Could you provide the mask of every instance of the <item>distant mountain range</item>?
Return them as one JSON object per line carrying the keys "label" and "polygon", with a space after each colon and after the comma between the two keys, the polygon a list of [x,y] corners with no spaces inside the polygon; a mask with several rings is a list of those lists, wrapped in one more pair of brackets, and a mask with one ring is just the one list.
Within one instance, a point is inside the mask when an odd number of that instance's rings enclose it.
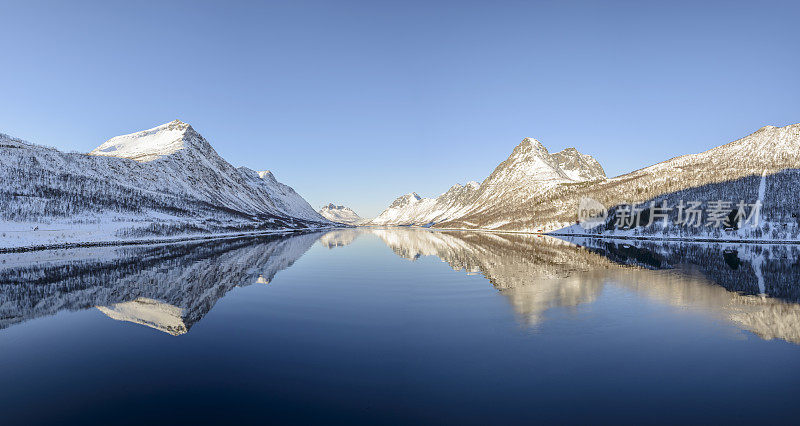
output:
{"label": "distant mountain range", "polygon": [[[482,229],[503,231],[581,233],[597,234],[683,236],[721,238],[796,239],[800,230],[800,203],[794,195],[800,190],[800,124],[781,127],[767,126],[744,138],[702,153],[679,157],[617,177],[607,178],[601,166],[595,159],[572,148],[551,155],[539,141],[527,137],[513,151],[482,183],[471,182],[463,186],[457,184],[436,199],[423,198],[414,193],[400,196],[369,225],[409,225],[456,229]],[[677,210],[671,211],[667,226],[651,228],[637,227],[623,231],[613,228],[609,222],[621,205],[633,204],[636,208],[646,210],[650,203],[676,205],[681,200],[699,200],[706,208],[713,200],[762,204],[759,226],[737,230],[730,236],[706,227],[691,230],[675,226]],[[593,229],[584,230],[576,226],[579,203],[586,197],[596,201],[608,208],[609,220]]]}
{"label": "distant mountain range", "polygon": [[207,141],[188,124],[177,120],[151,129],[110,139],[88,154],[65,153],[0,134],[0,231],[4,232],[2,242],[5,247],[52,245],[74,241],[84,242],[163,237],[192,234],[214,234],[286,229],[315,228],[332,225],[290,187],[277,181],[270,171],[257,172],[244,167],[236,168],[220,157]]}
{"label": "distant mountain range", "polygon": [[362,218],[351,209],[345,206],[337,205],[330,203],[319,210],[320,215],[333,222],[343,224],[354,225],[362,223],[365,219]]}
{"label": "distant mountain range", "polygon": [[[112,138],[87,154],[61,152],[0,134],[0,249],[60,246],[79,243],[113,243],[121,241],[149,241],[202,236],[318,228],[338,225],[419,226],[447,229],[480,229],[500,231],[640,237],[649,236],[682,238],[800,240],[800,165],[800,124],[782,127],[766,126],[746,137],[702,153],[678,157],[610,179],[597,160],[572,148],[551,154],[538,140],[525,137],[483,182],[458,183],[436,198],[424,198],[412,192],[398,198],[376,218],[367,221],[345,206],[330,204],[317,211],[290,187],[277,181],[271,172],[234,167],[219,156],[206,139],[187,124],[178,120],[144,131]],[[655,205],[675,206],[686,201],[697,201],[706,209],[716,201],[727,201],[725,216],[732,216],[738,201],[760,205],[760,223],[744,226],[742,220],[725,228],[679,226],[678,210],[668,210],[666,219],[649,227],[638,222],[656,215]],[[578,207],[588,198],[599,205],[608,217],[590,227],[577,226]],[[623,229],[611,223],[625,205],[634,205],[637,223]]]}

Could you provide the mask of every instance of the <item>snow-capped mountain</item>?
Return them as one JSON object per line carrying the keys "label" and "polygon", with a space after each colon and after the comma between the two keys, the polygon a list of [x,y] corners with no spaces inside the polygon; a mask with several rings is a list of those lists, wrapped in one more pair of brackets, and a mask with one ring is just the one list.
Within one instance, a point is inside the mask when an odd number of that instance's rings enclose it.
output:
{"label": "snow-capped mountain", "polygon": [[[331,224],[290,187],[279,183],[270,172],[256,172],[246,168],[236,168],[220,157],[207,141],[188,124],[177,120],[148,130],[112,138],[88,154],[66,153],[0,135],[0,229],[19,233],[3,242],[5,246],[17,246],[79,242],[190,233],[203,233],[321,226]],[[38,234],[23,233],[36,227],[42,230]],[[58,230],[54,235],[47,230]]]}
{"label": "snow-capped mountain", "polygon": [[415,193],[406,194],[393,201],[390,206],[377,217],[370,221],[370,225],[415,225],[426,226],[457,217],[467,212],[474,201],[480,187],[479,183],[472,181],[464,185],[456,184],[437,198],[423,198]]}
{"label": "snow-capped mountain", "polygon": [[[404,196],[382,213],[373,223],[383,225],[415,225],[442,228],[485,229],[530,232],[581,232],[575,224],[581,199],[592,198],[608,208],[610,218],[618,205],[631,204],[644,208],[654,202],[675,206],[680,200],[709,202],[720,200],[735,204],[740,201],[750,203],[761,202],[761,225],[757,228],[741,229],[728,236],[742,239],[763,238],[767,232],[770,239],[800,239],[800,202],[794,196],[800,188],[800,124],[782,127],[767,126],[746,137],[702,153],[682,156],[614,178],[606,178],[602,167],[596,160],[571,148],[551,155],[537,140],[526,138],[514,150],[470,196],[467,205],[447,206],[425,198]],[[720,230],[698,229],[671,229],[667,227],[657,231],[662,235],[719,237]],[[593,230],[592,233],[607,233],[611,228]],[[654,232],[636,229],[630,233]],[[677,216],[668,220],[677,222]]]}
{"label": "snow-capped mountain", "polygon": [[364,220],[351,209],[345,206],[330,203],[322,208],[317,212],[325,218],[333,222],[338,223],[354,225],[360,223]]}
{"label": "snow-capped mountain", "polygon": [[[564,184],[556,186],[535,199],[527,202],[499,202],[483,212],[473,212],[450,223],[441,223],[441,227],[488,227],[501,230],[528,231],[555,231],[574,226],[580,200],[586,198],[596,200],[608,208],[624,204],[648,206],[650,202],[675,206],[681,201],[701,201],[706,208],[709,202],[720,200],[735,204],[740,201],[750,203],[761,202],[761,229],[740,230],[727,238],[763,238],[764,231],[775,235],[769,238],[796,239],[799,231],[797,220],[800,215],[800,205],[794,196],[800,188],[800,123],[783,127],[766,126],[743,138],[701,153],[678,157],[614,178],[577,185]],[[681,227],[661,230],[666,235],[720,237],[708,228]],[[669,222],[677,222],[677,210],[673,209]]]}
{"label": "snow-capped mountain", "polygon": [[482,183],[470,182],[465,185],[455,185],[446,192],[435,199],[421,198],[415,193],[407,194],[397,199],[384,211],[369,223],[376,225],[411,225],[430,226],[457,219],[469,214],[492,209],[493,205],[508,199],[517,202],[527,201],[548,190],[561,184],[605,179],[605,175],[602,168],[595,159],[570,148],[552,155],[537,139],[525,138],[512,152],[508,159],[501,163]]}
{"label": "snow-capped mountain", "polygon": [[185,194],[212,203],[217,203],[250,214],[273,214],[309,220],[322,220],[315,210],[291,188],[278,182],[270,171],[256,172],[244,167],[237,169],[220,157],[207,141],[188,124],[177,120],[145,131],[112,138],[88,154],[131,159],[145,165],[155,164],[159,171],[165,171],[169,178],[181,186],[177,189]]}

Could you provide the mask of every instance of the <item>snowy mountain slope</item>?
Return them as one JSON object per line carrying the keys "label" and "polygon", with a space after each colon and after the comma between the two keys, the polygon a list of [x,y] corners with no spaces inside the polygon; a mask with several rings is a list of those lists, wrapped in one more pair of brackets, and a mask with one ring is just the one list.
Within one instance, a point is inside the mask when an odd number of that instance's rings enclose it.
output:
{"label": "snowy mountain slope", "polygon": [[413,193],[404,195],[396,200],[380,215],[371,221],[371,225],[432,225],[453,220],[489,209],[502,201],[524,202],[560,184],[604,179],[605,175],[599,163],[590,156],[582,154],[571,148],[552,155],[537,139],[525,138],[512,152],[510,156],[495,169],[482,183],[470,182],[464,186],[456,185],[440,196],[434,199],[422,198]]}
{"label": "snowy mountain slope", "polygon": [[325,220],[315,211],[312,206],[289,186],[277,181],[275,177],[271,171],[263,171],[255,172],[259,179],[254,179],[253,171],[245,167],[240,167],[239,170],[249,181],[251,185],[270,194],[272,200],[278,211],[290,216],[306,220],[315,221]]}
{"label": "snowy mountain slope", "polygon": [[[767,126],[746,137],[702,153],[682,156],[608,180],[599,162],[571,147],[552,155],[536,139],[526,138],[514,150],[475,190],[462,195],[458,188],[435,199],[427,199],[411,194],[401,197],[370,223],[376,225],[406,225],[530,232],[545,232],[574,227],[580,199],[591,198],[610,208],[625,203],[648,206],[650,201],[667,201],[669,205],[676,205],[679,200],[726,200],[735,204],[741,200],[752,203],[759,199],[763,202],[762,217],[769,223],[757,229],[737,230],[735,237],[740,238],[762,238],[764,233],[769,233],[772,239],[800,239],[800,202],[792,195],[800,192],[800,124],[781,127]],[[709,231],[689,230],[711,237],[719,237]],[[664,235],[678,231],[663,230]],[[760,196],[759,187],[766,188]]]}
{"label": "snowy mountain slope", "polygon": [[354,225],[365,221],[351,209],[345,206],[339,205],[335,205],[332,203],[327,204],[329,205],[324,206],[319,210],[319,214],[333,222]]}
{"label": "snowy mountain slope", "polygon": [[435,199],[421,197],[415,193],[406,194],[397,199],[377,217],[367,223],[373,225],[428,225],[458,217],[466,212],[475,200],[480,184],[472,181],[464,185],[457,184]]}
{"label": "snowy mountain slope", "polygon": [[244,212],[262,213],[286,216],[309,220],[324,220],[315,210],[288,186],[278,183],[271,172],[254,172],[246,168],[237,169],[220,157],[207,141],[188,124],[177,120],[142,132],[112,138],[88,154],[131,159],[166,171],[173,181],[181,183],[187,194],[211,202],[216,202]]}
{"label": "snowy mountain slope", "polygon": [[572,182],[567,172],[560,167],[558,162],[538,140],[526,137],[512,152],[510,156],[495,169],[482,183],[475,201],[469,210],[469,214],[476,214],[480,212],[490,210],[499,204],[510,203],[523,203],[536,197],[557,185]]}
{"label": "snowy mountain slope", "polygon": [[[146,131],[112,138],[89,154],[65,153],[0,134],[0,230],[20,232],[34,228],[67,231],[77,228],[91,228],[108,236],[124,238],[181,233],[199,233],[323,226],[331,224],[288,186],[278,183],[270,173],[263,178],[249,169],[237,169],[220,157],[205,139],[190,126],[177,120]],[[76,237],[53,235],[41,239],[39,234],[26,235],[24,239],[15,234],[21,245],[38,242],[45,244],[62,243]],[[15,246],[16,242],[5,239],[2,246]]]}
{"label": "snowy mountain slope", "polygon": [[206,151],[210,149],[204,139],[196,137],[184,137],[187,132],[193,132],[188,125],[176,119],[175,121],[150,129],[131,134],[118,136],[110,139],[89,153],[89,155],[107,156],[132,159],[141,162],[145,162],[168,156],[184,149],[197,149]]}
{"label": "snowy mountain slope", "polygon": [[553,186],[535,198],[527,199],[519,197],[499,200],[487,208],[436,226],[463,228],[486,228],[515,231],[551,231],[567,227],[575,223],[578,206],[582,197],[591,198],[609,207],[625,203],[646,203],[665,200],[674,206],[679,199],[708,201],[717,200],[756,202],[761,175],[765,173],[766,195],[764,199],[763,218],[774,223],[787,224],[789,228],[800,213],[800,206],[791,195],[797,193],[800,188],[797,172],[800,167],[800,123],[780,128],[767,126],[746,137],[704,152],[678,157],[617,177],[594,182],[572,183],[568,182]]}

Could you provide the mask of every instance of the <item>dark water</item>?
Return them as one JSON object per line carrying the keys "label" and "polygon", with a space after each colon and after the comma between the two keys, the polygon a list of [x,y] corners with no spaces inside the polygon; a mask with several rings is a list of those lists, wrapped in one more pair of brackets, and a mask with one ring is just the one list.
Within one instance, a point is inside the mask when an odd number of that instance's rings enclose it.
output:
{"label": "dark water", "polygon": [[800,250],[792,246],[751,246],[631,244],[480,233],[399,229],[391,230],[342,230],[316,234],[158,246],[82,249],[0,255],[0,424],[73,423],[302,422],[461,423],[554,422],[565,423],[788,422],[795,416],[800,385]]}

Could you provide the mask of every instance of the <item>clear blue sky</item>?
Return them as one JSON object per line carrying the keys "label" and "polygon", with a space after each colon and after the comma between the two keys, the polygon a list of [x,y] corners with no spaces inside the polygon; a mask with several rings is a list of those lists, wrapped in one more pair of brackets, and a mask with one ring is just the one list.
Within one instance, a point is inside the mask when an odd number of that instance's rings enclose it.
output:
{"label": "clear blue sky", "polygon": [[65,150],[88,151],[112,136],[142,130],[178,118],[194,125],[231,164],[271,170],[316,207],[328,202],[348,204],[363,216],[376,215],[399,194],[415,191],[424,196],[436,196],[454,183],[484,179],[523,137],[537,137],[553,152],[572,145],[598,159],[612,176],[682,154],[700,151],[742,137],[767,124],[782,126],[800,121],[800,7],[797,2],[721,2],[431,1],[129,2],[8,2],[0,0],[0,132]]}

